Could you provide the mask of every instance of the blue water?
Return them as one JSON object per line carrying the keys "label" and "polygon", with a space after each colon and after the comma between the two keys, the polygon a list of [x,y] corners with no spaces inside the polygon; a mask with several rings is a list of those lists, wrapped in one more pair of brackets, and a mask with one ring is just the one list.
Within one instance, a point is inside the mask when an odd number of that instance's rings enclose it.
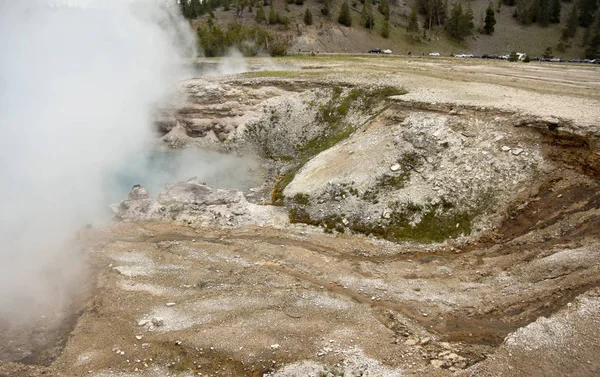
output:
{"label": "blue water", "polygon": [[107,183],[110,202],[117,202],[125,198],[134,184],[140,184],[148,190],[151,196],[156,197],[164,188],[167,183],[181,182],[196,176],[211,187],[245,191],[260,184],[262,180],[262,170],[258,161],[254,158],[236,156],[198,149],[189,148],[182,150],[155,150],[139,156],[126,163],[112,174]]}

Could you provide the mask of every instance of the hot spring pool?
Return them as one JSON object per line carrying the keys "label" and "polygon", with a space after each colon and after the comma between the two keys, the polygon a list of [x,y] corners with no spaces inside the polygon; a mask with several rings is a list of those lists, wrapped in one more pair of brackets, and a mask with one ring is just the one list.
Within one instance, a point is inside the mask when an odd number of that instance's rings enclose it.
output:
{"label": "hot spring pool", "polygon": [[113,173],[107,181],[110,204],[125,199],[134,184],[140,184],[148,190],[151,196],[156,197],[164,188],[167,183],[184,181],[193,177],[197,177],[211,187],[245,191],[260,184],[262,180],[262,169],[257,159],[250,157],[244,157],[193,148],[179,150],[153,150],[138,156],[125,164]]}

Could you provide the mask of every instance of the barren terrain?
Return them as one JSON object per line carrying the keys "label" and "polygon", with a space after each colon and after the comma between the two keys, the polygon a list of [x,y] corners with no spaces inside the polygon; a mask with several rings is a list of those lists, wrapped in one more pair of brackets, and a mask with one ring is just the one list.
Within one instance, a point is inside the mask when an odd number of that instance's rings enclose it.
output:
{"label": "barren terrain", "polygon": [[[116,208],[116,221],[102,228],[85,228],[77,235],[91,275],[85,290],[74,299],[73,311],[32,326],[38,331],[6,329],[0,350],[0,376],[449,376],[594,376],[600,374],[600,148],[600,69],[588,66],[519,64],[436,59],[326,55],[313,58],[299,57],[274,61],[248,60],[248,73],[206,76],[182,82],[179,95],[157,118],[158,141],[176,148],[200,146],[260,158],[264,183],[246,192],[213,189],[196,180],[170,185],[158,196],[137,186]],[[197,63],[211,66],[219,63],[208,60]]]}

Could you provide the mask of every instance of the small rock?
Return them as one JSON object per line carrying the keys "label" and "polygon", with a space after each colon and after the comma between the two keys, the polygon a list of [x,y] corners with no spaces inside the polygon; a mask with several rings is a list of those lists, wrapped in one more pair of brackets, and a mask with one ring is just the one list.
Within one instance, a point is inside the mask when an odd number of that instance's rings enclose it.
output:
{"label": "small rock", "polygon": [[154,317],[152,320],[152,324],[157,327],[159,327],[164,325],[164,319],[160,317]]}
{"label": "small rock", "polygon": [[142,340],[143,338],[143,336],[142,335],[138,335],[134,337],[138,340]]}
{"label": "small rock", "polygon": [[413,338],[411,338],[407,339],[404,343],[406,345],[416,345],[418,342],[418,340]]}
{"label": "small rock", "polygon": [[517,148],[513,150],[512,149],[512,154],[514,155],[518,155],[522,153],[523,151],[523,149],[521,148]]}
{"label": "small rock", "polygon": [[280,347],[280,345],[278,344],[274,344],[269,347],[273,350],[279,349]]}
{"label": "small rock", "polygon": [[429,337],[425,337],[421,339],[420,342],[421,345],[427,345],[429,342],[430,344],[431,338]]}
{"label": "small rock", "polygon": [[149,320],[143,319],[145,320],[141,320],[138,322],[138,326],[145,326],[149,324],[150,322]]}
{"label": "small rock", "polygon": [[395,172],[399,170],[401,166],[399,166],[401,165],[397,163],[393,165],[390,168],[391,171]]}
{"label": "small rock", "polygon": [[182,341],[176,341],[175,344],[179,346],[182,344]]}
{"label": "small rock", "polygon": [[501,150],[505,152],[507,152],[511,150],[511,148],[507,146],[502,146]]}
{"label": "small rock", "polygon": [[436,368],[442,368],[443,364],[444,366],[444,361],[435,359],[434,359],[430,361],[431,365]]}
{"label": "small rock", "polygon": [[166,304],[167,307],[171,307],[176,305],[176,303],[171,302]]}

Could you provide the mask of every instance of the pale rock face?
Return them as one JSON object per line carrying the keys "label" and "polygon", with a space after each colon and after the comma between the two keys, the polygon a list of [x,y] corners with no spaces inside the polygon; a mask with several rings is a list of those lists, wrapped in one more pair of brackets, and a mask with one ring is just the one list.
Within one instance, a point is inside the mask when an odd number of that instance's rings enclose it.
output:
{"label": "pale rock face", "polygon": [[134,186],[127,198],[120,203],[116,209],[116,218],[126,221],[154,221],[152,220],[182,222],[187,224],[223,226],[258,225],[267,225],[278,226],[287,223],[288,219],[284,209],[277,207],[256,205],[248,202],[241,191],[218,189],[212,188],[201,182],[195,177],[187,181],[170,184],[158,195],[157,199],[150,198],[146,190],[138,185]]}

